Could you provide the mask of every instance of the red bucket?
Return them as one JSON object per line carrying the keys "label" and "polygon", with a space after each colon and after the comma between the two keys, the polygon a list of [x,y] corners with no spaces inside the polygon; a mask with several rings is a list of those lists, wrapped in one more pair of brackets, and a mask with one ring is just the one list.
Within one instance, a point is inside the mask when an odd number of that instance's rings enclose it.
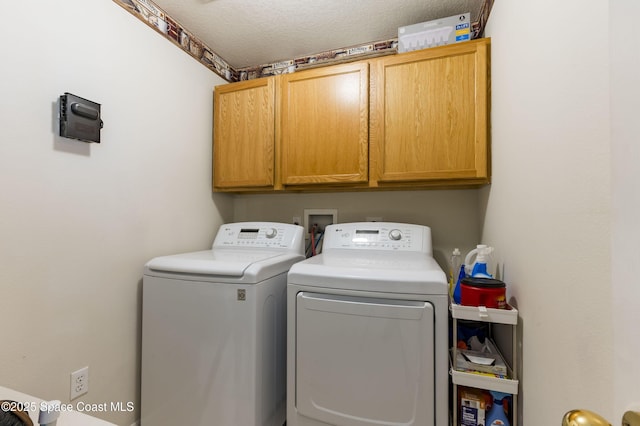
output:
{"label": "red bucket", "polygon": [[490,278],[480,278],[468,277],[461,280],[461,305],[470,306],[484,306],[488,308],[506,309],[506,287],[505,283],[499,280]]}

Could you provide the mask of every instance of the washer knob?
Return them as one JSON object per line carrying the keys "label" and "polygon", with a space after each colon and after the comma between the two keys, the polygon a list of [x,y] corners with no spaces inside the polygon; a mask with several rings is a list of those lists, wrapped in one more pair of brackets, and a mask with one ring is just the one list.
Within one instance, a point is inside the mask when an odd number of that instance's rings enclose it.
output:
{"label": "washer knob", "polygon": [[401,240],[402,236],[402,234],[400,230],[396,229],[389,231],[389,236],[391,239],[392,240],[396,241]]}
{"label": "washer knob", "polygon": [[274,238],[277,234],[277,229],[273,228],[268,228],[270,229],[267,229],[265,234],[268,239],[270,239]]}

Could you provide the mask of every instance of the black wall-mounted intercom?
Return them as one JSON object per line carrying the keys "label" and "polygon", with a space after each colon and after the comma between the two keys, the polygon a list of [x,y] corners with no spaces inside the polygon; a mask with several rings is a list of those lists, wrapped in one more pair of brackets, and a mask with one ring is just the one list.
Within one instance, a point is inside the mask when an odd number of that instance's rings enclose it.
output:
{"label": "black wall-mounted intercom", "polygon": [[65,94],[60,96],[59,105],[60,136],[68,138],[77,139],[86,142],[95,142],[100,143],[100,129],[104,126],[100,116],[100,104],[88,100],[66,92]]}

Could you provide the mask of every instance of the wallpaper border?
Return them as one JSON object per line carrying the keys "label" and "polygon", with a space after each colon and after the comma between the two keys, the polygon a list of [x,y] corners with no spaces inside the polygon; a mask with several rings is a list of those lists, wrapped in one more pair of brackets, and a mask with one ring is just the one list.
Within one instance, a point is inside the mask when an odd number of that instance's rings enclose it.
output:
{"label": "wallpaper border", "polygon": [[[396,38],[337,49],[299,57],[288,60],[235,69],[201,40],[150,0],[112,0],[205,66],[229,82],[254,79],[274,75],[294,72],[299,69],[310,68],[333,63],[354,60],[366,57],[379,56],[397,53],[398,38]],[[472,22],[472,39],[482,37],[494,0],[485,0],[476,21]]]}

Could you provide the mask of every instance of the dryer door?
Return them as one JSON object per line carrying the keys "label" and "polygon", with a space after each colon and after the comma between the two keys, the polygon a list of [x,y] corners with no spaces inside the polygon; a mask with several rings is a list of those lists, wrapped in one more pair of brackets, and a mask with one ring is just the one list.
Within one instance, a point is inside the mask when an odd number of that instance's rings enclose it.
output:
{"label": "dryer door", "polygon": [[367,298],[300,292],[297,296],[296,321],[296,406],[299,414],[328,424],[341,426],[386,425],[434,425],[434,309],[430,302]]}

